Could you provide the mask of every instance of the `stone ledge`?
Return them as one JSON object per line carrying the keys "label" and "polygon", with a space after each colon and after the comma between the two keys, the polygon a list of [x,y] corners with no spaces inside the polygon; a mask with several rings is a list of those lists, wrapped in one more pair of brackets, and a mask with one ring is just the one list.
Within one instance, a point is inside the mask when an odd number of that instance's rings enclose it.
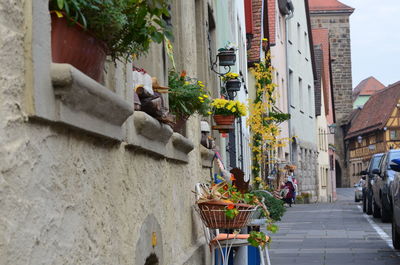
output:
{"label": "stone ledge", "polygon": [[203,167],[212,168],[212,161],[215,155],[215,152],[212,150],[206,148],[202,145],[199,146],[200,151],[201,161]]}
{"label": "stone ledge", "polygon": [[113,139],[122,140],[123,136],[122,124],[133,114],[133,106],[105,87],[90,78],[69,64],[59,64],[51,63],[51,78],[56,101],[56,121],[90,132]]}
{"label": "stone ledge", "polygon": [[126,139],[128,148],[139,149],[153,154],[160,157],[187,163],[188,161],[188,155],[194,148],[193,142],[189,139],[177,133],[174,133],[171,127],[160,122],[144,112],[139,111],[135,111],[133,117],[129,119],[127,130],[127,135]]}
{"label": "stone ledge", "polygon": [[188,153],[194,149],[194,146],[192,141],[178,133],[173,133],[172,138],[172,142],[174,147],[180,151],[187,154]]}
{"label": "stone ledge", "polygon": [[139,134],[149,139],[150,140],[154,140],[159,141],[163,143],[167,143],[171,137],[173,133],[173,131],[171,127],[167,125],[161,123],[149,115],[144,112],[136,111],[134,115],[134,124],[136,129]]}

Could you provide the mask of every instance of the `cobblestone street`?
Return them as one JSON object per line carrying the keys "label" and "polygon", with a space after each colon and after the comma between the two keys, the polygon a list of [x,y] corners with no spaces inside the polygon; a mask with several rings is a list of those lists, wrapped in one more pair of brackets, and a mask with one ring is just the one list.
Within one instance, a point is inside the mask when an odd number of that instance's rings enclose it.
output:
{"label": "cobblestone street", "polygon": [[327,265],[358,264],[390,265],[400,264],[400,253],[395,251],[391,247],[391,229],[390,224],[382,224],[379,219],[374,219],[363,214],[360,207],[361,203],[354,203],[354,189],[338,189],[338,202],[330,204],[317,204],[295,205],[287,211],[283,219],[279,224],[280,228],[279,232],[273,236],[270,253],[272,265],[285,265],[294,264],[298,265],[315,264]]}

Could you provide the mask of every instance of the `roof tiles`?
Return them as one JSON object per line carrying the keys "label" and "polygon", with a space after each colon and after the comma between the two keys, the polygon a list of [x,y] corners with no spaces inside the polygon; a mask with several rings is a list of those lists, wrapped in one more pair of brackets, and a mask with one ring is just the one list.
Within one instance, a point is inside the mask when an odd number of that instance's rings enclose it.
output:
{"label": "roof tiles", "polygon": [[316,11],[342,11],[353,12],[354,10],[355,9],[342,3],[336,0],[309,0],[310,10],[311,12]]}
{"label": "roof tiles", "polygon": [[347,139],[379,129],[383,129],[385,126],[394,108],[398,102],[400,98],[400,82],[397,82],[371,96],[352,123],[350,128],[347,134],[346,139]]}
{"label": "roof tiles", "polygon": [[353,96],[354,100],[358,95],[372,95],[381,90],[385,88],[385,86],[375,78],[371,76],[363,80],[354,88],[353,92]]}

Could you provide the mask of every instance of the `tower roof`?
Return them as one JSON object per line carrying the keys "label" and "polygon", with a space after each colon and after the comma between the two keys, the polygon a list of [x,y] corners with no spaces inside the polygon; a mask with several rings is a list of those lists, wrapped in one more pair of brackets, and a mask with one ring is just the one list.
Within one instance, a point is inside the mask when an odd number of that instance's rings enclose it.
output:
{"label": "tower roof", "polygon": [[353,98],[357,97],[359,95],[372,95],[386,87],[382,84],[382,83],[372,76],[369,77],[363,80],[354,88],[353,93]]}
{"label": "tower roof", "polygon": [[349,12],[352,13],[355,9],[342,3],[336,0],[309,0],[310,9],[311,13],[320,11],[324,12],[335,11]]}

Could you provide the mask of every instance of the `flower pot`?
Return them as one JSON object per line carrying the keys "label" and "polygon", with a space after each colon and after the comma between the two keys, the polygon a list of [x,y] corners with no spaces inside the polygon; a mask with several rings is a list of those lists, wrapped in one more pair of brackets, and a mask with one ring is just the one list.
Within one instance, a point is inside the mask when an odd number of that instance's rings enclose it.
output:
{"label": "flower pot", "polygon": [[220,51],[217,56],[218,56],[219,64],[219,66],[231,66],[235,65],[236,60],[236,56],[235,51],[231,50],[228,50],[224,51]]}
{"label": "flower pot", "polygon": [[232,125],[234,123],[235,117],[234,115],[220,115],[218,114],[213,116],[214,120],[217,125]]}
{"label": "flower pot", "polygon": [[231,80],[227,80],[225,84],[225,89],[226,87],[227,92],[232,92],[239,91],[241,87],[241,81],[238,79],[229,79]]}
{"label": "flower pot", "polygon": [[181,134],[184,135],[184,129],[187,121],[189,117],[190,116],[179,117],[181,116],[176,116],[176,120],[174,126],[172,126],[173,131]]}
{"label": "flower pot", "polygon": [[104,65],[107,53],[106,45],[101,41],[94,37],[84,29],[81,25],[77,24],[70,25],[71,23],[65,17],[59,18],[55,13],[51,13],[51,28],[52,26],[51,37],[52,61],[55,63],[66,63],[72,65],[93,79],[99,82],[101,81],[104,69]]}
{"label": "flower pot", "polygon": [[229,204],[221,201],[208,201],[197,204],[197,209],[205,226],[212,229],[239,229],[246,226],[255,210],[255,206],[246,204],[233,204],[235,208],[239,211],[239,214],[232,219],[227,217],[225,211]]}

